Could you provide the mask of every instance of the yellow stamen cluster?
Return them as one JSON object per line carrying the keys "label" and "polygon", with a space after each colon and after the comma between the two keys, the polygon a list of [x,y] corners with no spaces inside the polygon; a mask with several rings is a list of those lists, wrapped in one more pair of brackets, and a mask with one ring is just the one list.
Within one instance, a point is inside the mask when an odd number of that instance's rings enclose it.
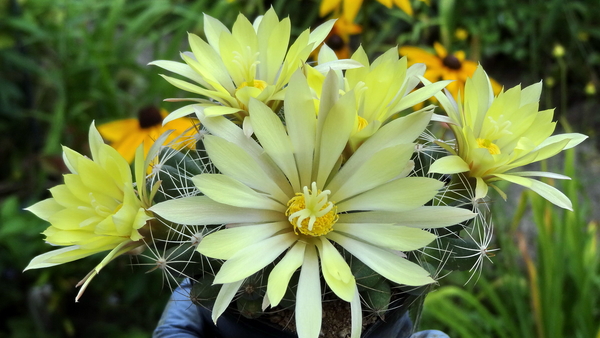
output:
{"label": "yellow stamen cluster", "polygon": [[501,153],[500,148],[495,144],[489,140],[487,139],[478,138],[477,141],[476,139],[479,148],[486,148],[489,152],[492,155],[496,155]]}
{"label": "yellow stamen cluster", "polygon": [[360,116],[358,116],[358,123],[357,132],[358,132],[365,128],[369,123],[366,119]]}
{"label": "yellow stamen cluster", "polygon": [[328,196],[331,192],[328,190],[322,191],[318,190],[315,182],[313,182],[310,190],[306,185],[303,189],[303,193],[297,193],[288,203],[288,208],[285,213],[290,223],[294,226],[294,230],[296,234],[300,233],[316,237],[324,235],[333,230],[333,226],[339,218],[337,212],[337,208],[334,203],[328,200]]}
{"label": "yellow stamen cluster", "polygon": [[268,85],[265,81],[254,79],[253,81],[247,82],[246,81],[240,84],[236,90],[240,90],[241,88],[248,87],[252,87],[260,89],[261,91],[265,89]]}

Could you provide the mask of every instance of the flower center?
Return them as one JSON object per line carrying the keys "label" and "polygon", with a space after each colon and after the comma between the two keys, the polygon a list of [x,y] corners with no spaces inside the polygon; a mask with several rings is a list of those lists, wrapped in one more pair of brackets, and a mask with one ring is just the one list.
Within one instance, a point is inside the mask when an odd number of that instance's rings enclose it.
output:
{"label": "flower center", "polygon": [[331,192],[328,190],[322,191],[318,190],[315,182],[313,182],[310,190],[306,185],[303,189],[303,193],[297,193],[288,203],[288,208],[285,213],[289,221],[294,227],[294,232],[298,235],[298,231],[303,234],[315,237],[321,236],[326,234],[333,230],[333,226],[339,218],[337,212],[337,208],[334,203],[328,200],[328,196]]}
{"label": "flower center", "polygon": [[442,61],[443,65],[444,65],[449,68],[455,70],[459,70],[461,67],[462,66],[460,60],[455,56],[451,54],[448,54]]}
{"label": "flower center", "polygon": [[158,126],[162,124],[163,118],[158,108],[151,106],[143,108],[138,111],[138,119],[140,127],[143,129],[155,126]]}
{"label": "flower center", "polygon": [[489,140],[487,139],[478,138],[477,141],[476,139],[479,148],[484,148],[488,150],[491,155],[496,155],[501,153],[500,148]]}
{"label": "flower center", "polygon": [[236,90],[236,91],[241,89],[245,87],[253,87],[258,89],[262,91],[263,90],[269,85],[264,81],[255,79],[253,81],[247,82],[245,81],[242,83],[240,85]]}

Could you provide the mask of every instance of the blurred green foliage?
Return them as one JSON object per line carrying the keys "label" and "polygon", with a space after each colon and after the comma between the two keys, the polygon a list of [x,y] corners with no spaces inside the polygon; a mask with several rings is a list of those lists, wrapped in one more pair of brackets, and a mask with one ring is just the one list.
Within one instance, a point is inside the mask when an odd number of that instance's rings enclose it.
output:
{"label": "blurred green foliage", "polygon": [[[252,19],[272,5],[280,16],[290,16],[294,35],[326,18],[318,18],[319,0],[234,0],[154,0],[0,0],[0,162],[0,227],[0,286],[4,296],[0,301],[0,336],[17,337],[147,337],[157,321],[171,290],[163,288],[160,274],[145,275],[135,259],[121,258],[107,266],[89,287],[80,303],[74,303],[75,285],[101,258],[95,257],[53,268],[21,273],[31,258],[50,249],[40,234],[48,224],[21,209],[47,196],[46,189],[59,183],[65,170],[60,157],[61,143],[85,154],[87,130],[92,119],[99,123],[134,116],[139,108],[151,104],[174,110],[177,104],[161,103],[164,98],[186,96],[158,76],[159,70],[145,65],[155,59],[178,60],[178,53],[187,49],[186,34],[190,32],[202,35],[203,12],[216,17],[229,27],[240,12]],[[465,50],[470,59],[480,60],[491,75],[507,86],[519,83],[528,84],[544,79],[546,85],[543,103],[546,107],[559,107],[559,113],[575,123],[576,129],[593,134],[600,124],[598,96],[588,89],[599,87],[600,57],[600,3],[596,0],[532,0],[528,1],[432,0],[431,7],[420,1],[412,1],[415,13],[412,18],[397,8],[388,9],[374,0],[366,1],[357,19],[364,32],[353,39],[354,44],[362,43],[371,57],[394,46],[407,44],[431,47],[434,41],[441,41],[450,51]],[[532,237],[531,241],[547,241],[547,247],[532,246],[532,260],[537,263],[540,295],[545,295],[544,312],[535,317],[528,303],[533,290],[526,274],[526,262],[514,239],[519,228],[499,220],[498,243],[503,249],[477,284],[463,287],[458,275],[455,286],[435,292],[439,308],[455,313],[454,321],[464,324],[463,328],[442,321],[430,322],[463,338],[475,331],[478,335],[535,337],[542,330],[568,334],[572,327],[580,327],[580,337],[589,337],[599,311],[583,301],[574,303],[564,294],[560,304],[553,303],[553,293],[567,287],[588,302],[597,301],[599,270],[590,269],[578,263],[562,270],[543,273],[549,264],[567,264],[556,255],[582,255],[576,252],[557,251],[546,263],[535,261],[559,245],[560,250],[575,250],[574,244],[556,243],[561,237],[555,234],[548,238]],[[574,215],[552,214],[552,220],[577,224],[570,236],[589,242],[593,236],[581,234],[589,229],[586,210],[581,209]],[[593,312],[576,318],[558,314],[564,308],[574,313]],[[531,197],[533,207],[539,214],[545,205]],[[565,49],[564,56],[552,54],[558,44]],[[467,38],[456,37],[456,29],[466,30]],[[425,324],[436,314],[425,313]],[[509,325],[515,314],[522,320]],[[576,256],[588,265],[591,258]],[[568,190],[578,189],[575,179]],[[537,218],[536,224],[546,224]]]}

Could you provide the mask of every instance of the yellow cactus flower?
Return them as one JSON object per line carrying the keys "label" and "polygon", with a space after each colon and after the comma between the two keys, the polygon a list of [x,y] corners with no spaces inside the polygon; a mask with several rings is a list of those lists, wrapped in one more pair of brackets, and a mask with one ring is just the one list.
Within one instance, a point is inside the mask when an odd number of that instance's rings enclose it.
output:
{"label": "yellow cactus flower", "polygon": [[[460,90],[462,93],[467,78],[473,75],[477,67],[477,63],[472,61],[467,60],[464,51],[460,51],[450,54],[438,41],[434,45],[435,54],[429,52],[417,47],[409,46],[400,47],[399,53],[408,58],[408,64],[411,65],[418,63],[422,63],[426,65],[427,69],[424,76],[429,81],[434,82],[441,80],[455,80],[446,87],[456,100]],[[492,84],[494,93],[497,94],[502,90],[502,86],[492,79],[490,80]]]}
{"label": "yellow cactus flower", "polygon": [[439,159],[430,166],[430,172],[451,174],[464,172],[468,177],[476,178],[475,199],[484,198],[487,194],[489,185],[499,191],[504,198],[506,197],[492,182],[503,180],[521,185],[532,190],[556,205],[568,209],[572,208],[570,200],[556,188],[531,178],[533,176],[569,179],[565,176],[547,172],[515,171],[519,167],[551,157],[563,150],[574,147],[588,137],[577,133],[569,133],[551,136],[557,123],[552,122],[553,110],[538,111],[542,83],[537,83],[522,89],[518,85],[494,97],[491,82],[480,65],[472,76],[468,79],[465,88],[464,102],[457,104],[444,95],[437,95],[438,99],[448,114],[448,121],[456,137],[456,149],[448,149],[454,154]]}
{"label": "yellow cactus flower", "polygon": [[[193,135],[197,133],[196,127],[197,123],[194,119],[184,118],[169,122],[163,125],[163,120],[169,115],[166,110],[153,107],[145,107],[138,112],[138,119],[134,118],[119,120],[103,124],[98,126],[98,130],[103,138],[109,142],[126,160],[128,163],[132,163],[135,156],[135,152],[139,145],[144,144],[144,155],[147,155],[152,145],[162,134],[168,130],[173,130],[166,141],[167,142],[171,141],[180,136],[187,136],[191,140]],[[195,142],[188,142],[180,145],[181,147],[186,146],[194,148]]]}
{"label": "yellow cactus flower", "polygon": [[192,180],[204,196],[185,197],[155,204],[151,210],[165,219],[182,224],[199,225],[222,224],[230,225],[205,236],[198,246],[200,254],[226,261],[215,276],[214,283],[223,284],[213,308],[212,317],[215,322],[231,302],[245,279],[271,263],[276,263],[268,278],[266,294],[263,304],[274,307],[280,304],[294,271],[301,269],[296,296],[295,317],[298,336],[302,338],[318,338],[321,328],[322,314],[321,273],[328,287],[341,299],[351,303],[352,337],[359,337],[361,329],[361,303],[355,280],[348,264],[338,250],[342,247],[384,277],[396,283],[416,286],[434,282],[427,271],[397,254],[392,250],[416,250],[430,243],[437,236],[421,229],[447,226],[474,217],[470,211],[458,208],[423,206],[437,194],[443,184],[435,179],[406,176],[414,165],[410,159],[415,147],[413,143],[429,122],[431,112],[416,113],[390,122],[370,138],[340,167],[339,158],[349,140],[355,121],[356,101],[353,90],[337,100],[338,85],[324,86],[321,97],[335,99],[322,105],[318,115],[315,110],[312,93],[303,74],[298,71],[291,80],[284,101],[285,124],[263,103],[255,99],[250,101],[250,117],[254,122],[256,140],[244,136],[242,130],[224,117],[199,116],[202,123],[212,135],[205,136],[204,143],[207,154],[221,174],[200,174]]}
{"label": "yellow cactus flower", "polygon": [[166,122],[191,114],[198,110],[209,116],[233,114],[241,123],[246,115],[250,98],[255,98],[271,106],[278,105],[284,94],[285,87],[293,73],[302,66],[313,50],[317,48],[326,37],[333,26],[334,20],[330,20],[311,31],[305,30],[288,49],[288,43],[290,39],[291,25],[288,17],[280,21],[272,7],[265,15],[258,18],[252,23],[244,16],[240,14],[235,22],[231,31],[216,19],[207,15],[204,16],[204,31],[207,38],[207,43],[195,34],[189,34],[189,42],[193,53],[181,53],[184,63],[160,60],[150,63],[189,79],[197,84],[162,75],[169,82],[179,88],[192,93],[201,95],[206,98],[172,99],[176,101],[184,100],[196,102],[173,112],[166,118]]}
{"label": "yellow cactus flower", "polygon": [[76,152],[67,147],[63,147],[63,159],[71,173],[64,176],[65,183],[50,189],[52,197],[34,204],[26,209],[42,219],[50,222],[50,226],[42,233],[46,236],[46,242],[53,245],[66,247],[45,253],[33,258],[25,270],[50,267],[80,259],[99,252],[110,250],[110,252],[99,265],[86,276],[78,285],[83,285],[76,299],[80,297],[91,280],[102,268],[116,257],[124,253],[144,244],[142,230],[153,217],[146,209],[149,205],[145,195],[143,150],[140,146],[137,154],[136,165],[138,184],[136,193],[129,164],[115,149],[104,143],[93,122],[89,132],[89,141],[92,157],[91,159]]}
{"label": "yellow cactus flower", "polygon": [[400,58],[395,48],[389,50],[371,63],[361,45],[349,60],[337,60],[336,55],[325,45],[319,56],[318,65],[314,68],[305,66],[309,85],[317,99],[324,86],[328,86],[332,83],[325,85],[326,72],[330,67],[346,68],[344,76],[338,69],[338,76],[343,78],[343,82],[339,89],[343,93],[354,91],[357,102],[356,121],[349,142],[349,146],[347,150],[351,153],[367,139],[393,117],[402,111],[426,100],[442,90],[450,81],[441,81],[413,90],[420,82],[419,77],[425,73],[425,66],[421,64],[408,67],[406,58]]}

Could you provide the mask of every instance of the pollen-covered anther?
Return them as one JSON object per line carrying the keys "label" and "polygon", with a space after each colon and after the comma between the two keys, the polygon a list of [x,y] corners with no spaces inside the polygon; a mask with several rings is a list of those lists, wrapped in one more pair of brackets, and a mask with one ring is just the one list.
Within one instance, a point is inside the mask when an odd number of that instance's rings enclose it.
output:
{"label": "pollen-covered anther", "polygon": [[487,139],[478,138],[477,141],[476,139],[479,148],[484,148],[488,150],[491,155],[496,155],[501,153],[500,148],[495,144],[489,140]]}
{"label": "pollen-covered anther", "polygon": [[288,208],[285,213],[290,223],[294,226],[294,230],[296,234],[300,233],[316,237],[324,235],[333,230],[333,226],[339,218],[337,212],[337,208],[334,203],[328,200],[328,196],[331,192],[328,190],[322,191],[318,190],[315,182],[313,182],[310,190],[306,185],[301,193],[296,193],[296,196],[290,199],[288,203]]}
{"label": "pollen-covered anther", "polygon": [[366,119],[360,116],[358,116],[358,124],[357,131],[360,131],[366,127],[369,123]]}
{"label": "pollen-covered anther", "polygon": [[261,90],[261,91],[265,89],[268,85],[265,81],[261,80],[254,79],[254,80],[247,82],[245,81],[239,85],[236,91],[241,89],[245,87],[253,87]]}

